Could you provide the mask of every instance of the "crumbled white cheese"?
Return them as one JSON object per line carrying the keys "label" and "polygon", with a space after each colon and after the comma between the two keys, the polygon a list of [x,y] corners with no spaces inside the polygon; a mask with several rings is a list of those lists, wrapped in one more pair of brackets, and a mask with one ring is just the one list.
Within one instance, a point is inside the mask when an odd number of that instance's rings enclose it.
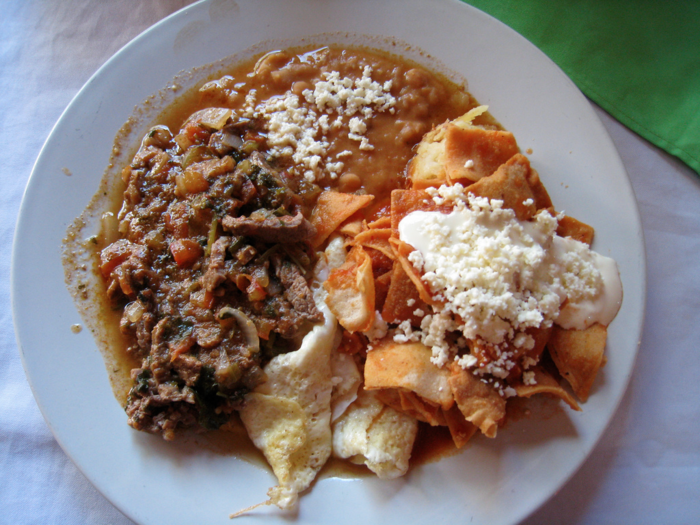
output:
{"label": "crumbled white cheese", "polygon": [[471,159],[470,159],[465,162],[464,167],[468,169],[473,167],[474,165],[474,161]]}
{"label": "crumbled white cheese", "polygon": [[375,311],[375,315],[372,327],[368,331],[363,332],[371,342],[381,339],[385,337],[388,331],[388,326],[386,322],[381,315],[380,311]]}
{"label": "crumbled white cheese", "polygon": [[504,388],[501,395],[506,398],[513,397],[517,395],[517,393],[515,389],[509,386],[505,387],[507,388]]}
{"label": "crumbled white cheese", "polygon": [[[365,135],[368,128],[367,120],[377,112],[393,111],[396,100],[391,94],[391,81],[380,84],[371,78],[372,68],[366,65],[359,79],[343,77],[336,71],[323,73],[322,80],[317,81],[312,89],[303,90],[302,98],[291,92],[256,103],[257,90],[250,90],[245,99],[243,115],[249,118],[261,118],[265,121],[270,156],[291,157],[294,163],[300,167],[301,172],[308,181],[313,182],[325,176],[336,179],[344,168],[344,164],[337,159],[352,154],[348,149],[336,155],[334,160],[329,154],[330,144],[325,135],[330,131],[347,126],[349,139],[359,142],[359,150],[372,151],[374,147]],[[330,115],[336,113],[336,118],[331,122]],[[344,118],[349,119],[346,125]]]}
{"label": "crumbled white cheese", "polygon": [[526,350],[531,350],[534,346],[535,342],[533,337],[528,334],[524,333],[517,333],[513,339],[513,346],[516,348],[522,348]]}
{"label": "crumbled white cheese", "polygon": [[409,320],[403,320],[398,326],[394,334],[393,339],[395,342],[399,343],[416,342],[420,339],[418,334],[413,332],[411,324]]}
{"label": "crumbled white cheese", "polygon": [[416,303],[415,299],[411,298],[407,300],[407,306],[412,307]]}
{"label": "crumbled white cheese", "polygon": [[524,371],[522,375],[522,378],[523,384],[528,385],[536,385],[537,383],[535,379],[535,375],[533,371]]}
{"label": "crumbled white cheese", "polygon": [[537,364],[538,362],[537,360],[533,358],[528,356],[524,356],[522,360],[522,365],[525,370],[526,370]]}
{"label": "crumbled white cheese", "polygon": [[454,358],[458,365],[465,369],[473,368],[477,363],[477,358],[470,354],[464,354],[463,356]]}

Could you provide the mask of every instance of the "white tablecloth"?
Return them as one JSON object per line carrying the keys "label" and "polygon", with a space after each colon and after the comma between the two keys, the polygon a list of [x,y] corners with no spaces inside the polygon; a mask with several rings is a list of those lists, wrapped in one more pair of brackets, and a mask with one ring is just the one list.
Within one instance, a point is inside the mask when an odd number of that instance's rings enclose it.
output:
{"label": "white tablecloth", "polygon": [[[597,109],[623,159],[639,200],[647,246],[648,282],[647,315],[639,357],[630,386],[615,417],[590,458],[557,494],[526,523],[700,523],[700,324],[695,316],[700,312],[700,274],[696,257],[700,257],[700,178],[680,162],[646,142]],[[0,523],[123,524],[132,523],[99,494],[60,449],[40,414],[25,377],[15,341],[10,304],[10,258],[13,234],[22,193],[38,151],[60,114],[89,76],[125,43],[151,25],[190,2],[186,0],[111,1],[87,0],[44,1],[38,0],[5,0],[0,6],[0,147],[5,151],[0,162],[0,238],[3,256],[0,260]]]}

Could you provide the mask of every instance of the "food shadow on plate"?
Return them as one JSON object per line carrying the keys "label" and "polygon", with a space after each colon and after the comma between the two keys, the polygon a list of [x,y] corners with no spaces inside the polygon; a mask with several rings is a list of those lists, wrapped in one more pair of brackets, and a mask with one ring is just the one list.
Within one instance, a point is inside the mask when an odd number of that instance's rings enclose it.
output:
{"label": "food shadow on plate", "polygon": [[131,432],[134,445],[143,455],[145,460],[149,457],[159,457],[176,465],[191,461],[195,461],[203,457],[211,457],[222,459],[226,457],[247,462],[266,471],[271,471],[261,451],[254,446],[237,416],[226,427],[201,433],[193,430],[180,433],[173,441],[167,441],[156,435],[135,431]]}
{"label": "food shadow on plate", "polygon": [[[482,438],[474,442],[474,446],[502,449],[504,444],[514,444],[518,446],[527,448],[546,444],[556,439],[574,439],[580,435],[572,419],[576,413],[557,398],[542,395],[529,398],[516,398],[509,403],[505,426],[501,427],[497,440]],[[581,410],[585,410],[584,404]]]}

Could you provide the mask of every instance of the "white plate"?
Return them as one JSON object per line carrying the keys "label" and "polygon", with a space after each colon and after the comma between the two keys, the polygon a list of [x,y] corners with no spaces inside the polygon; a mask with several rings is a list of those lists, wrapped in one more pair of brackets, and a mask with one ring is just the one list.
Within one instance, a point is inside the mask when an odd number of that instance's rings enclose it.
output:
{"label": "white plate", "polygon": [[[395,481],[324,479],[302,498],[297,523],[425,524],[430,518],[462,523],[514,523],[526,517],[556,491],[583,462],[613,416],[631,374],[641,332],[645,289],[644,247],[640,221],[632,189],[614,146],[586,99],[550,60],[515,32],[486,15],[458,1],[391,0],[387,1],[309,0],[298,1],[244,0],[237,2],[212,1],[194,5],[161,22],[127,45],[99,70],[74,99],[50,135],[36,163],[23,200],[14,244],[12,289],[15,326],[25,369],[41,411],[63,449],[103,494],[134,521],[145,524],[230,523],[227,514],[262,500],[274,480],[269,471],[234,458],[171,443],[129,429],[124,413],[112,396],[102,358],[87,330],[73,335],[70,326],[81,321],[63,282],[59,248],[67,227],[88,203],[107,164],[114,136],[136,105],[167,85],[179,71],[212,62],[269,38],[297,44],[305,36],[331,32],[352,33],[317,39],[363,42],[351,35],[392,36],[427,52],[418,60],[431,67],[431,55],[469,80],[469,89],[516,137],[523,150],[533,148],[532,158],[557,207],[596,227],[595,249],[618,260],[625,293],[624,305],[609,331],[607,364],[596,383],[594,393],[581,414],[563,410],[510,424],[493,440],[479,438],[461,455],[414,469],[403,479]],[[288,522],[273,508],[266,507],[236,523]],[[72,172],[71,178],[61,174],[64,167]]]}

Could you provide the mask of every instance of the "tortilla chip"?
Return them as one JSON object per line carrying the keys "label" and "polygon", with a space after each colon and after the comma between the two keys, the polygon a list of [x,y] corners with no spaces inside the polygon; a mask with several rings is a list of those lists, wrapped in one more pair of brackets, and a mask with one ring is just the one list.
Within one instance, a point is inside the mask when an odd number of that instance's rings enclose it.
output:
{"label": "tortilla chip", "polygon": [[553,328],[551,326],[547,328],[529,328],[525,331],[528,335],[532,336],[534,340],[534,344],[533,348],[527,351],[527,356],[538,361],[550,338],[551,334]]}
{"label": "tortilla chip", "polygon": [[375,345],[373,350],[368,352],[365,367],[365,388],[369,390],[387,388],[399,388],[414,392],[424,399],[446,410],[450,408],[454,402],[449,384],[449,370],[439,368],[430,361],[432,354],[431,349],[419,342],[405,343],[395,343],[391,337],[387,337]]}
{"label": "tortilla chip", "polygon": [[372,391],[375,392],[377,398],[381,400],[384,404],[393,408],[400,411],[402,410],[402,400],[398,389],[390,388],[374,390]]}
{"label": "tortilla chip", "polygon": [[384,274],[392,271],[393,265],[393,259],[387,256],[381,251],[365,245],[361,245],[370,258],[373,272],[375,279]]}
{"label": "tortilla chip", "polygon": [[392,272],[388,272],[379,276],[374,279],[375,289],[375,307],[377,311],[382,312],[384,307],[385,303],[392,280]]}
{"label": "tortilla chip", "polygon": [[549,208],[553,208],[553,204],[549,195],[543,183],[542,183],[536,170],[531,168],[528,175],[526,177],[528,184],[534,195],[535,206],[537,210]]}
{"label": "tortilla chip", "polygon": [[355,213],[366,206],[375,198],[370,195],[359,195],[329,191],[325,191],[320,195],[312,212],[310,222],[316,228],[316,233],[310,242],[313,247],[318,247],[344,222]]}
{"label": "tortilla chip", "polygon": [[451,206],[438,206],[427,192],[422,190],[393,190],[391,194],[391,221],[392,237],[399,239],[399,234],[398,227],[400,222],[405,216],[414,211],[432,211],[439,210],[448,213],[453,210]]}
{"label": "tortilla chip", "polygon": [[375,291],[371,260],[369,256],[361,246],[354,246],[348,254],[345,263],[339,268],[332,271],[323,286],[328,293],[326,303],[343,327],[350,332],[369,330],[373,325],[375,313]]}
{"label": "tortilla chip", "polygon": [[401,262],[397,261],[394,263],[387,295],[381,313],[384,320],[389,323],[399,323],[405,320],[409,320],[413,326],[420,326],[422,317],[417,316],[413,313],[416,309],[420,309],[427,313],[429,312],[427,305],[420,297],[419,292],[414,283],[405,271]]}
{"label": "tortilla chip", "polygon": [[431,424],[431,426],[446,426],[447,423],[442,409],[424,401],[418,396],[415,393],[395,388],[386,388],[384,389],[372,390],[376,395],[384,404],[413,418],[419,421]]}
{"label": "tortilla chip", "polygon": [[[517,364],[509,371],[508,381],[517,380],[522,374],[523,369],[520,364],[523,361],[528,358],[538,362],[548,342],[552,329],[551,325],[549,328],[538,328],[530,327],[524,332],[532,337],[534,342],[533,347],[529,349],[525,349],[525,347],[517,348],[511,343],[508,344],[506,349],[501,351],[505,351],[513,355],[509,359]],[[471,342],[472,353],[478,356],[479,352],[483,351],[483,341]],[[498,353],[494,352],[491,346],[489,355],[491,359],[497,359]]]}
{"label": "tortilla chip", "polygon": [[397,390],[400,402],[400,406],[396,409],[403,413],[419,421],[427,422],[423,413],[420,411],[418,409],[413,402],[413,393],[401,390]]}
{"label": "tortilla chip", "polygon": [[373,229],[382,229],[391,227],[391,216],[386,216],[378,219],[368,224],[368,228]]}
{"label": "tortilla chip", "polygon": [[449,429],[452,438],[455,445],[458,449],[462,448],[471,438],[475,434],[477,427],[473,424],[467,421],[457,405],[454,405],[449,411],[443,411],[443,416]]}
{"label": "tortilla chip", "polygon": [[[531,170],[529,160],[521,154],[517,154],[498,168],[494,174],[484,178],[469,187],[469,192],[477,196],[504,201],[504,207],[514,210],[519,220],[528,220],[533,217],[537,209],[535,203],[535,196],[528,182]],[[533,202],[525,204],[528,199]]]}
{"label": "tortilla chip", "polygon": [[465,114],[452,121],[447,121],[424,135],[417,148],[416,153],[409,163],[407,172],[414,189],[424,189],[428,187],[438,187],[449,182],[445,167],[446,132],[451,126],[463,129],[471,129],[473,120],[487,112],[488,106],[480,106],[472,109]]}
{"label": "tortilla chip", "polygon": [[348,237],[354,238],[358,234],[363,231],[363,220],[360,218],[356,219],[352,217],[347,220],[339,227],[338,232]]}
{"label": "tortilla chip", "polygon": [[411,280],[418,292],[420,299],[427,304],[435,305],[439,303],[432,296],[427,283],[422,280],[419,272],[408,259],[408,256],[414,251],[413,247],[406,243],[392,237],[390,240],[398,261],[401,265],[405,273]]}
{"label": "tortilla chip", "polygon": [[555,325],[548,344],[549,352],[561,375],[568,381],[576,395],[581,401],[585,402],[589,396],[590,391],[598,371],[603,362],[607,335],[607,327],[597,323],[584,330],[565,330]]}
{"label": "tortilla chip", "polygon": [[456,363],[452,363],[449,383],[457,405],[467,421],[471,422],[479,428],[483,434],[490,438],[495,438],[499,424],[506,415],[506,402],[492,386],[482,381],[470,372],[462,368]]}
{"label": "tortilla chip", "polygon": [[408,401],[412,404],[415,410],[420,414],[422,418],[421,420],[424,421],[432,426],[446,426],[446,422],[444,418],[443,411],[441,408],[421,398],[413,392],[402,392],[401,394],[406,397]]}
{"label": "tortilla chip", "polygon": [[391,207],[392,235],[390,242],[397,258],[401,263],[405,272],[414,284],[422,301],[428,304],[438,304],[433,299],[427,284],[423,282],[420,275],[408,259],[408,255],[414,251],[413,247],[399,239],[398,225],[405,216],[414,211],[441,211],[449,214],[452,210],[452,206],[439,206],[435,203],[427,192],[420,190],[393,190],[391,196]]}
{"label": "tortilla chip", "polygon": [[545,394],[558,397],[568,404],[573,410],[580,411],[581,410],[575,399],[562,387],[556,379],[542,368],[538,367],[534,367],[530,371],[534,373],[534,378],[535,384],[527,385],[522,383],[514,384],[513,387],[519,397],[524,397],[528,398],[534,395],[541,394]]}
{"label": "tortilla chip", "polygon": [[[381,252],[392,260],[397,259],[389,242],[392,233],[392,229],[388,228],[376,229],[369,229],[355,235],[353,242],[367,248],[372,248]],[[386,219],[390,221],[390,217]]]}
{"label": "tortilla chip", "polygon": [[452,124],[445,129],[444,149],[445,172],[448,183],[453,184],[458,182],[464,185],[468,185],[494,173],[506,161],[519,152],[517,144],[513,134],[507,131],[489,130],[477,127],[463,127]]}
{"label": "tortilla chip", "polygon": [[444,123],[427,133],[423,138],[416,149],[416,153],[409,163],[407,170],[408,175],[412,182],[412,187],[418,190],[430,187],[438,187],[447,182],[447,178],[444,166],[444,143],[445,133],[448,123]]}
{"label": "tortilla chip", "polygon": [[556,233],[561,237],[569,237],[573,239],[586,244],[590,247],[594,237],[594,228],[574,218],[566,215],[559,219]]}

